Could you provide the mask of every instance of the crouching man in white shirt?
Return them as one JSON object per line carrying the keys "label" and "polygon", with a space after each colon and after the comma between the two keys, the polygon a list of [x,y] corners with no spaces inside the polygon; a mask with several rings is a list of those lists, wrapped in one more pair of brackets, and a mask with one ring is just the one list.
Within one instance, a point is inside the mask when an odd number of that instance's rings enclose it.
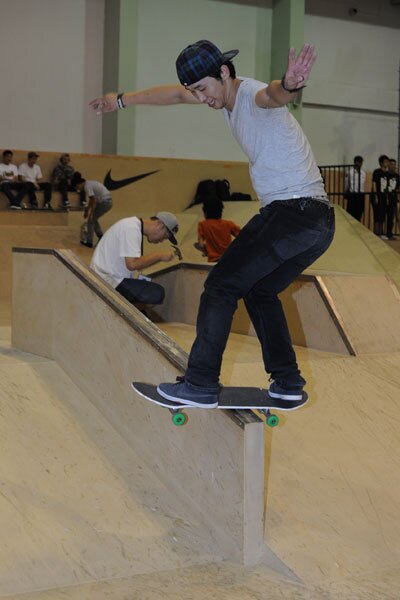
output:
{"label": "crouching man in white shirt", "polygon": [[135,273],[160,262],[170,262],[176,254],[174,249],[161,252],[156,252],[143,256],[143,237],[147,238],[148,242],[156,244],[168,239],[175,245],[178,245],[174,235],[178,230],[178,221],[173,213],[165,212],[160,212],[149,219],[142,219],[135,217],[124,218],[113,225],[106,231],[97,245],[91,261],[91,268],[130,302],[153,305],[162,303],[165,295],[164,288],[160,285],[142,278],[134,278]]}

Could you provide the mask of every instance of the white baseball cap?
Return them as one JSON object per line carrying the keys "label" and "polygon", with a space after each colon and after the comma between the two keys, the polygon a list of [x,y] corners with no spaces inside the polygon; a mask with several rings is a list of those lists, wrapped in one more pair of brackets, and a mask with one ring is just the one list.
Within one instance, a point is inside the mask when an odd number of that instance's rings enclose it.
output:
{"label": "white baseball cap", "polygon": [[178,232],[179,227],[177,219],[175,215],[169,212],[162,211],[155,214],[155,218],[161,221],[165,226],[169,233],[169,240],[175,245],[177,245],[177,240],[173,234]]}

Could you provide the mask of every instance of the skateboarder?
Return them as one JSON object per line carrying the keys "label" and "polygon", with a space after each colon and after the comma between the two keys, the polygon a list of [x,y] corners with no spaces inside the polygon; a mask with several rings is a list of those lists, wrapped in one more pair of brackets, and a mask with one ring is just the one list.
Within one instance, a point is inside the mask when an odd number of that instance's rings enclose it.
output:
{"label": "skateboarder", "polygon": [[89,201],[84,211],[84,219],[87,219],[87,235],[86,240],[80,240],[81,244],[93,249],[93,238],[95,232],[100,241],[104,233],[99,222],[99,218],[112,209],[112,199],[110,191],[100,182],[92,180],[88,181],[82,177],[79,171],[74,181],[77,192],[87,194]]}
{"label": "skateboarder", "polygon": [[309,144],[302,130],[286,106],[306,84],[316,57],[313,46],[305,45],[296,59],[294,49],[290,48],[287,68],[281,81],[275,80],[267,84],[253,79],[237,77],[232,60],[238,53],[238,49],[223,53],[211,41],[201,40],[184,49],[175,60],[180,86],[162,86],[136,92],[108,94],[91,102],[91,106],[97,113],[113,111],[137,104],[204,104],[213,109],[222,111],[233,134],[249,158],[251,179],[261,203],[261,209],[239,233],[207,278],[201,298],[197,322],[197,336],[190,353],[188,367],[183,382],[159,384],[158,391],[163,397],[186,405],[213,408],[218,405],[219,379],[222,358],[238,299],[243,298],[261,344],[266,372],[271,374],[270,396],[278,408],[280,400],[292,402],[293,409],[302,405],[307,397],[302,393],[305,382],[299,371],[286,320],[278,295],[328,248],[334,235],[334,213],[328,202],[321,177]]}

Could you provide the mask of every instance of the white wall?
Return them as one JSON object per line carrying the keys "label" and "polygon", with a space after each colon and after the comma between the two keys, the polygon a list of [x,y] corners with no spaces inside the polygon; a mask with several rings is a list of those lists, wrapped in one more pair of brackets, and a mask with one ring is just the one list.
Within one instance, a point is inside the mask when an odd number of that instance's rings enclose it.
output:
{"label": "white wall", "polygon": [[[316,45],[318,56],[309,85],[303,93],[303,102],[322,105],[332,108],[303,107],[303,127],[310,141],[319,164],[337,164],[352,161],[355,154],[364,155],[366,169],[371,170],[377,166],[377,157],[383,153],[397,157],[398,116],[392,116],[357,112],[357,108],[379,111],[398,111],[398,78],[400,39],[400,30],[359,23],[306,15],[305,22],[305,40]],[[335,109],[336,106],[348,108],[344,110]]]}
{"label": "white wall", "polygon": [[[87,109],[87,102],[102,92],[104,0],[0,0],[0,41],[3,57],[0,68],[3,90],[0,96],[0,112],[2,116],[1,147],[22,148],[77,152],[101,152],[101,119]],[[329,108],[303,107],[303,125],[320,164],[348,162],[358,153],[365,156],[367,170],[374,168],[379,154],[397,155],[397,118],[356,112],[356,108],[396,112],[398,108],[398,67],[400,40],[399,30],[315,16],[305,15],[305,39],[317,45],[318,57],[310,83],[304,93],[304,102],[313,105],[321,105]],[[255,76],[260,62],[260,46],[257,51],[261,21],[268,41],[271,37],[272,10],[254,6],[207,0],[138,0],[138,32],[136,53],[132,52],[132,65],[136,64],[138,88],[177,81],[173,60],[182,48],[193,41],[206,37],[216,42],[225,50],[238,47],[240,52],[235,61],[239,75]],[[136,107],[135,151],[136,155],[239,160],[246,159],[231,135],[221,114],[203,106],[181,106],[177,107]],[[265,72],[269,73],[269,56],[265,62]],[[338,110],[335,106],[348,107],[348,111]]]}
{"label": "white wall", "polygon": [[0,42],[2,50],[0,73],[3,91],[0,95],[1,133],[1,147],[85,152],[101,151],[101,123],[95,120],[86,108],[89,98],[102,89],[102,56],[104,0],[0,0]]}
{"label": "white wall", "polygon": [[[260,11],[256,7],[205,0],[139,0],[139,11],[137,65],[137,88],[169,83],[178,83],[175,67],[175,60],[180,51],[189,44],[200,39],[210,39],[224,51],[239,47],[240,52],[234,61],[238,74],[254,77],[256,70],[257,19]],[[221,113],[202,105],[169,107],[135,107],[136,114],[135,153],[142,156],[161,156],[223,160],[247,160],[231,135]]]}

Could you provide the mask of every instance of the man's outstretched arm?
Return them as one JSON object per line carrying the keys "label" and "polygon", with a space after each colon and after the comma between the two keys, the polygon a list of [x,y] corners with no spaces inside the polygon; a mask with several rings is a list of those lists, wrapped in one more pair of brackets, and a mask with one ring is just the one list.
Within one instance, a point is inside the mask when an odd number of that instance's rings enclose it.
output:
{"label": "man's outstretched arm", "polygon": [[302,89],[306,84],[309,78],[312,67],[314,65],[316,58],[315,48],[309,44],[305,44],[296,59],[294,48],[290,48],[287,69],[281,81],[274,80],[265,88],[259,91],[256,95],[256,104],[261,108],[275,108],[284,106],[293,100],[296,90]]}
{"label": "man's outstretched arm", "polygon": [[[135,92],[126,92],[120,97],[124,106],[139,105],[163,105],[186,104],[199,104],[199,101],[188,91],[182,85],[167,85],[149,88]],[[90,108],[98,114],[116,111],[119,107],[117,101],[118,93],[108,93],[103,96],[92,100],[89,104]]]}

